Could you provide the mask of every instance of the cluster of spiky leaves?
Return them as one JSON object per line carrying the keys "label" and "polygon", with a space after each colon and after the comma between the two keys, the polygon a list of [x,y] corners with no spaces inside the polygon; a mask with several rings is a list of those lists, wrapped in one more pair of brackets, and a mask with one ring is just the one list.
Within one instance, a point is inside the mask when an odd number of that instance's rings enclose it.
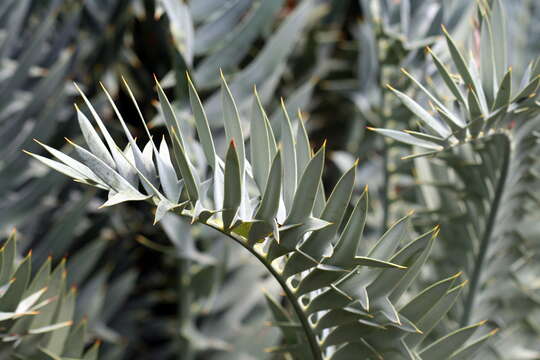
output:
{"label": "cluster of spiky leaves", "polygon": [[[400,201],[407,195],[399,190],[410,188],[412,181],[410,163],[400,161],[404,148],[387,146],[382,137],[365,130],[369,126],[384,127],[403,126],[413,121],[411,114],[393,95],[384,85],[390,83],[403,89],[415,85],[402,79],[399,69],[403,67],[422,73],[426,72],[426,55],[423,50],[426,45],[438,47],[441,24],[446,24],[452,33],[461,33],[468,25],[465,19],[475,3],[465,0],[448,2],[433,0],[409,1],[400,1],[399,7],[387,1],[375,1],[368,0],[360,2],[363,17],[354,27],[354,37],[349,46],[354,50],[355,72],[343,80],[329,79],[327,89],[343,94],[352,104],[350,109],[342,102],[333,105],[343,113],[343,125],[347,127],[342,136],[346,138],[344,149],[331,154],[330,158],[338,165],[348,158],[360,157],[361,163],[358,174],[361,182],[368,184],[379,193],[373,202],[372,222],[384,229],[390,222],[408,211],[410,204]],[[342,64],[346,68],[351,68],[351,62]],[[419,23],[423,26],[412,26]]]}
{"label": "cluster of spiky leaves", "polygon": [[[520,222],[531,200],[537,176],[532,170],[539,150],[535,133],[540,125],[538,116],[540,105],[536,92],[540,83],[540,69],[538,60],[530,64],[516,88],[511,69],[507,69],[506,31],[501,1],[494,1],[492,7],[480,7],[481,21],[479,59],[471,55],[468,63],[449,34],[443,29],[454,67],[460,77],[453,76],[437,55],[430,51],[438,73],[450,92],[452,101],[445,101],[440,90],[433,88],[429,90],[408,73],[403,71],[426,95],[433,109],[432,114],[403,92],[390,88],[403,103],[422,123],[423,132],[374,129],[396,140],[422,148],[424,152],[415,152],[417,173],[422,184],[422,194],[432,219],[444,225],[441,234],[445,256],[437,261],[437,267],[443,274],[455,265],[462,268],[471,282],[467,296],[455,315],[463,327],[481,318],[490,318],[500,327],[507,330],[515,340],[495,343],[492,350],[481,355],[485,357],[509,359],[538,357],[538,319],[526,312],[516,312],[515,304],[519,303],[528,308],[537,307],[537,300],[531,287],[523,282],[537,271],[527,265],[527,259],[536,256],[531,241],[520,234]],[[420,156],[435,155],[438,161],[430,162]]]}
{"label": "cluster of spiky leaves", "polygon": [[[184,77],[176,75],[180,72],[189,71],[192,75],[200,90],[209,92],[203,100],[211,128],[221,128],[219,91],[215,91],[219,86],[219,76],[220,70],[230,78],[230,89],[236,100],[240,114],[249,114],[252,85],[258,86],[263,105],[269,105],[272,101],[280,83],[296,63],[288,60],[294,56],[302,58],[295,61],[305,63],[296,75],[293,83],[288,85],[288,89],[278,88],[283,92],[290,92],[290,100],[298,106],[306,106],[317,78],[326,72],[324,62],[329,58],[329,51],[316,35],[322,34],[334,16],[341,16],[344,11],[343,6],[331,5],[329,0],[303,0],[295,4],[280,0],[268,2],[261,2],[253,0],[229,1],[222,3],[204,0],[187,4],[175,1],[166,0],[160,2],[167,16],[175,47],[181,59],[163,79],[162,85],[175,84],[179,94],[187,87]],[[307,47],[307,41],[315,42],[314,50]],[[299,49],[303,50],[307,55],[299,54]]]}
{"label": "cluster of spiky leaves", "polygon": [[[64,23],[57,23],[55,15],[58,11],[58,1],[38,7],[45,12],[43,21],[37,26],[27,24],[35,19],[36,14],[28,14],[31,1],[11,1],[7,0],[0,7],[0,31],[3,35],[0,44],[0,61],[2,65],[2,73],[0,80],[2,91],[0,102],[0,141],[3,145],[0,151],[3,160],[0,165],[1,196],[6,200],[0,206],[0,227],[5,228],[25,220],[24,215],[40,208],[34,206],[37,200],[50,191],[54,181],[59,179],[52,176],[27,185],[28,179],[33,177],[36,172],[21,165],[28,159],[18,149],[31,146],[33,137],[42,136],[47,140],[54,134],[56,111],[58,104],[67,99],[60,94],[63,79],[71,69],[73,51],[64,47],[63,51],[47,50],[46,46],[63,46],[62,42],[69,40],[71,33],[70,27],[79,15],[78,11],[71,12]],[[25,36],[26,45],[24,49],[20,47],[18,36]],[[58,27],[56,37],[51,37],[55,23]],[[49,98],[51,93],[60,93],[53,99]]]}
{"label": "cluster of spiky leaves", "polygon": [[[5,0],[0,6],[0,61],[1,65],[0,85],[2,92],[0,99],[0,157],[0,194],[3,200],[0,206],[0,232],[7,231],[16,224],[22,230],[17,242],[20,254],[33,248],[33,256],[23,263],[27,267],[44,264],[41,281],[49,282],[45,268],[57,265],[51,276],[50,283],[60,289],[61,283],[53,277],[63,277],[63,264],[47,258],[59,259],[68,252],[72,252],[70,263],[76,267],[63,281],[66,287],[78,286],[81,295],[74,306],[74,294],[40,309],[41,315],[33,316],[34,320],[19,319],[16,324],[6,323],[2,327],[8,339],[12,331],[36,333],[56,318],[56,305],[66,302],[66,313],[58,316],[68,317],[77,323],[83,321],[90,335],[81,338],[82,327],[76,332],[77,340],[62,354],[63,344],[59,339],[68,335],[55,335],[56,339],[50,340],[49,354],[73,356],[97,335],[106,343],[120,343],[121,336],[108,326],[116,314],[103,310],[105,300],[109,309],[116,308],[133,286],[135,271],[128,271],[112,279],[110,268],[96,269],[108,245],[112,243],[105,240],[96,230],[100,219],[93,225],[87,217],[94,191],[81,194],[80,190],[69,191],[64,180],[32,161],[19,150],[23,148],[39,151],[31,139],[39,136],[42,140],[54,141],[61,131],[64,136],[76,127],[65,126],[71,116],[70,95],[65,86],[66,77],[73,76],[80,61],[88,60],[73,44],[74,39],[83,32],[76,33],[84,10],[80,3],[68,1],[21,1]],[[31,335],[16,348],[23,355],[37,351],[37,346],[48,347],[49,340],[41,338],[48,335]],[[16,283],[20,288],[25,280],[15,274]],[[49,292],[35,295],[51,297],[51,292],[56,291],[51,287]],[[77,236],[89,242],[83,245],[77,244]],[[56,200],[61,196],[70,199],[68,204]],[[76,311],[70,310],[71,305],[76,307]],[[110,288],[105,292],[105,282]],[[104,354],[112,355],[106,348]],[[89,322],[82,319],[89,315]],[[25,268],[21,265],[21,277]],[[3,276],[10,276],[6,270]],[[90,47],[87,41],[85,50]],[[18,259],[19,253],[13,253]],[[71,330],[60,330],[67,333]]]}
{"label": "cluster of spiky leaves", "polygon": [[0,355],[14,357],[21,359],[81,359],[88,360],[97,359],[99,346],[98,341],[85,352],[85,342],[86,320],[80,321],[76,326],[72,326],[74,320],[76,288],[67,289],[65,264],[64,260],[52,271],[50,257],[33,276],[31,269],[31,251],[23,260],[18,259],[17,246],[14,231],[3,244],[0,250],[0,325],[1,329],[0,340]]}
{"label": "cluster of spiky leaves", "polygon": [[[187,124],[179,122],[163,90],[156,83],[162,113],[170,136],[171,150],[164,139],[158,148],[151,136],[143,151],[138,147],[111,98],[111,104],[125,131],[129,144],[123,152],[112,139],[99,116],[81,92],[105,140],[105,144],[85,115],[78,111],[80,125],[89,150],[72,142],[77,159],[43,145],[57,160],[34,156],[44,163],[82,183],[108,190],[109,198],[103,206],[111,206],[122,202],[146,200],[156,206],[155,223],[170,211],[220,231],[250,251],[269,271],[280,284],[294,310],[290,314],[274,302],[270,301],[277,325],[285,334],[284,344],[273,351],[290,353],[297,358],[316,359],[348,359],[363,354],[367,359],[394,356],[412,359],[466,358],[478,350],[489,334],[468,342],[481,323],[461,329],[435,342],[424,341],[429,333],[449,311],[464,285],[455,283],[458,276],[453,276],[432,285],[413,297],[407,292],[429,255],[438,230],[434,229],[410,241],[408,230],[410,215],[398,221],[374,244],[363,244],[362,237],[368,206],[366,190],[358,200],[350,214],[346,211],[352,196],[356,164],[344,174],[327,199],[321,184],[325,150],[324,144],[316,153],[312,153],[302,120],[298,117],[296,132],[284,106],[280,140],[276,139],[256,92],[253,101],[249,148],[245,142],[236,104],[222,76],[222,112],[228,147],[223,158],[219,156],[205,113],[193,84],[189,81],[190,99],[199,142],[184,136]],[[189,154],[198,151],[204,153],[205,171],[196,171]]]}
{"label": "cluster of spiky leaves", "polygon": [[[137,68],[137,56],[123,49],[116,51],[131,34],[132,12],[144,16],[139,2],[111,1],[89,0],[83,5],[61,1],[39,2],[26,0],[22,1],[7,1],[0,7],[3,32],[11,36],[2,37],[6,66],[1,81],[17,90],[8,93],[4,105],[8,103],[0,135],[9,144],[2,149],[4,160],[0,166],[0,178],[5,180],[2,192],[9,193],[5,202],[0,206],[0,222],[5,229],[18,224],[24,229],[20,246],[26,249],[33,246],[35,261],[40,262],[50,253],[57,256],[70,251],[88,255],[95,250],[85,271],[104,262],[103,256],[108,250],[107,241],[100,239],[90,239],[86,231],[95,235],[104,224],[105,215],[90,222],[86,212],[94,206],[89,191],[84,197],[76,192],[69,192],[69,202],[58,206],[57,196],[65,183],[57,176],[48,174],[20,152],[21,148],[38,151],[30,141],[34,137],[53,143],[59,135],[71,135],[71,123],[65,121],[71,112],[65,110],[70,91],[64,91],[63,81],[68,76],[75,76],[81,73],[80,65],[91,67],[91,72],[84,70],[84,77],[99,77],[114,87],[116,83],[109,78],[112,70],[125,64],[121,63],[111,66],[111,59],[122,57],[122,62],[127,60],[133,68]],[[288,16],[282,16],[290,9],[282,2],[246,2],[239,8],[236,3],[226,14],[214,7],[212,21],[202,19],[195,8],[204,4],[197,2],[190,3],[190,15],[195,22],[197,44],[189,44],[198,48],[199,39],[218,33],[222,40],[225,32],[216,31],[225,21],[236,28],[235,33],[257,30],[251,41],[242,43],[243,53],[237,47],[229,67],[221,64],[227,72],[235,70],[252,55],[262,36],[268,45],[244,72],[239,72],[239,76],[255,76],[263,94],[271,94],[288,67],[281,65],[295,48],[294,44],[305,38],[305,29],[313,24],[321,9],[318,1],[308,1]],[[93,334],[105,340],[104,351],[108,349],[107,343],[123,341],[122,336],[107,325],[116,314],[101,310],[104,304],[114,300],[103,288],[123,289],[116,299],[124,299],[133,286],[134,270],[118,277],[115,264],[114,280],[110,285],[110,271],[102,269],[91,276],[83,276],[69,283],[77,283],[83,293],[89,292],[84,301],[79,297],[78,316],[88,314],[91,319],[89,326]],[[185,277],[201,278],[199,274],[215,274],[215,287],[241,277],[240,267],[233,261],[199,252],[190,260]],[[225,317],[231,319],[241,313],[237,307],[229,306],[218,310],[203,308],[199,311],[188,310],[191,328],[202,322],[217,321],[225,311],[231,311]],[[205,351],[228,347],[213,338],[227,338],[228,332],[216,333],[205,331],[209,337],[203,341],[201,334],[190,335],[197,350]],[[200,61],[197,66],[198,71],[218,71],[215,55],[223,56],[221,47],[210,47],[196,55]],[[177,296],[189,299],[212,296],[188,286]],[[296,105],[303,105],[314,83],[309,82],[296,93]],[[159,322],[167,331],[167,335],[174,339],[178,331],[172,318]],[[176,10],[165,7],[172,27],[178,27]],[[129,334],[131,338],[144,335],[127,326],[122,319],[123,335]],[[161,295],[152,291],[143,298],[153,305]],[[51,230],[42,239],[32,236],[49,226]],[[254,289],[246,289],[237,296],[254,297]],[[260,307],[255,301],[241,310],[247,312]],[[83,45],[67,48],[76,36]],[[82,239],[93,242],[80,248],[76,240]],[[26,42],[25,52],[19,39],[13,35],[19,33]],[[89,30],[104,35],[94,40]],[[249,272],[252,265],[242,264],[243,271]],[[118,212],[110,217],[119,224]],[[202,258],[213,259],[211,263],[199,262]],[[186,248],[182,244],[174,252],[179,253]],[[104,260],[111,265],[116,260],[108,257]],[[280,24],[275,34],[269,29]],[[178,255],[189,258],[194,253]],[[53,216],[31,216],[46,213]],[[246,89],[233,85],[243,93]],[[122,233],[118,226],[113,232]],[[132,70],[123,72],[134,76]],[[40,202],[46,195],[47,203]],[[262,324],[262,314],[257,324]],[[250,331],[248,326],[240,331]],[[256,327],[254,320],[249,326]],[[22,131],[17,137],[12,134]],[[109,227],[103,233],[111,232]],[[276,49],[281,55],[276,57]],[[199,238],[198,242],[208,242]]]}

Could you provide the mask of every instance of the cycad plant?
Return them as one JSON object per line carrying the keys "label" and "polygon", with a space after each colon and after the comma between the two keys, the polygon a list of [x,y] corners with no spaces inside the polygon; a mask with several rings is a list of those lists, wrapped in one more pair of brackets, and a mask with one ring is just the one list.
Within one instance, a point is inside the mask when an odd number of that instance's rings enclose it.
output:
{"label": "cycad plant", "polygon": [[494,1],[492,5],[479,6],[479,23],[480,47],[466,59],[451,36],[443,29],[454,69],[449,69],[432,50],[427,48],[441,81],[449,91],[443,92],[441,87],[426,87],[404,70],[404,74],[423,92],[431,106],[431,111],[401,91],[389,88],[421,122],[422,132],[379,129],[375,130],[396,140],[413,145],[417,150],[410,156],[415,158],[417,175],[421,185],[421,197],[428,213],[427,219],[441,223],[442,253],[435,262],[440,273],[446,273],[456,266],[464,270],[470,284],[463,301],[459,303],[453,316],[463,327],[482,319],[490,319],[505,331],[489,352],[483,353],[482,357],[509,359],[535,358],[540,356],[537,339],[540,324],[534,312],[516,311],[515,304],[534,310],[538,305],[535,286],[525,281],[536,276],[537,271],[530,261],[537,257],[537,245],[534,239],[525,238],[520,231],[520,225],[532,202],[536,203],[534,192],[537,176],[533,169],[537,163],[538,145],[537,135],[540,105],[536,91],[540,83],[540,67],[537,59],[522,71],[522,79],[515,80],[508,66],[504,12],[500,1]]}
{"label": "cycad plant", "polygon": [[30,253],[22,259],[18,259],[17,246],[14,231],[3,244],[0,253],[0,324],[2,331],[0,338],[0,354],[3,358],[32,359],[56,359],[63,358],[91,360],[97,359],[100,343],[96,342],[85,351],[85,345],[86,319],[73,326],[74,321],[76,288],[68,289],[66,285],[66,274],[65,261],[61,262],[56,268],[51,269],[51,262],[50,258],[42,264],[39,270],[33,276],[31,270],[32,262]]}
{"label": "cycad plant", "polygon": [[[193,84],[189,82],[190,99],[199,141],[184,136],[186,124],[180,123],[160,85],[156,83],[162,115],[167,125],[171,146],[163,139],[158,147],[151,135],[142,152],[128,130],[120,113],[111,98],[111,105],[125,130],[129,145],[124,152],[114,142],[99,116],[85,96],[81,93],[104,138],[104,142],[83,113],[77,112],[88,150],[72,142],[77,160],[43,144],[56,160],[33,155],[46,164],[80,182],[107,190],[110,196],[103,206],[110,206],[127,201],[147,201],[156,207],[155,222],[159,222],[165,214],[172,212],[219,231],[248,250],[279,283],[291,307],[289,312],[277,301],[268,299],[277,325],[283,331],[283,342],[272,351],[307,359],[395,358],[422,359],[465,359],[475,353],[492,332],[483,331],[472,337],[483,322],[459,329],[435,341],[428,336],[451,308],[465,284],[454,275],[432,284],[415,295],[409,289],[428,258],[439,229],[435,228],[419,236],[411,236],[409,226],[411,214],[399,220],[375,243],[367,244],[361,239],[368,209],[367,190],[356,200],[352,211],[347,211],[354,186],[355,165],[341,177],[330,196],[326,197],[321,182],[325,156],[325,145],[313,154],[301,117],[296,120],[296,132],[284,105],[280,138],[276,139],[255,91],[250,126],[251,141],[246,144],[235,100],[222,76],[222,117],[229,146],[223,157],[217,152],[205,112]],[[194,158],[206,164],[205,171],[195,171],[193,155],[200,151],[204,155]]]}

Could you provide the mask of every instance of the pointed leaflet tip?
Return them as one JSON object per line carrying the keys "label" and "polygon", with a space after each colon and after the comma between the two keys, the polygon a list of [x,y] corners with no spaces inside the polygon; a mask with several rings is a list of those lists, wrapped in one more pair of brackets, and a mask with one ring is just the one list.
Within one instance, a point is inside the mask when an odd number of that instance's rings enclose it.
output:
{"label": "pointed leaflet tip", "polygon": [[65,142],[67,142],[71,145],[76,145],[75,143],[68,138],[66,137],[63,138],[67,141]]}
{"label": "pointed leaflet tip", "polygon": [[413,76],[404,68],[402,67],[401,66],[400,70],[402,73],[409,77]]}
{"label": "pointed leaflet tip", "polygon": [[80,88],[76,82],[73,82],[73,84],[79,93],[83,94],[82,90]]}
{"label": "pointed leaflet tip", "polygon": [[302,112],[300,108],[298,108],[297,111],[297,115],[299,119],[299,120],[303,122],[303,117]]}
{"label": "pointed leaflet tip", "polygon": [[445,35],[448,35],[448,32],[444,24],[441,24],[441,29]]}
{"label": "pointed leaflet tip", "polygon": [[391,84],[386,84],[386,86],[389,90],[394,91],[395,91],[397,90],[390,85]]}
{"label": "pointed leaflet tip", "polygon": [[159,82],[157,77],[155,73],[152,73],[152,75],[154,79],[155,83],[159,85]]}

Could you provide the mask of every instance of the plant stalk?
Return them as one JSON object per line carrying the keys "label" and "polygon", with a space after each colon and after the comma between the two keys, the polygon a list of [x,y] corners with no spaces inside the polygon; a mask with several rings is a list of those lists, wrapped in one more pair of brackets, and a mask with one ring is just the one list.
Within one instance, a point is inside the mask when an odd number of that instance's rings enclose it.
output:
{"label": "plant stalk", "polygon": [[313,360],[323,360],[323,356],[316,336],[308,320],[303,311],[298,299],[289,287],[286,282],[272,266],[271,264],[267,262],[265,256],[259,253],[253,248],[248,246],[246,241],[243,238],[232,233],[225,233],[218,225],[207,222],[205,224],[225,234],[245,248],[259,260],[267,269],[270,273],[278,282],[289,299],[302,326],[309,343],[310,348],[313,356]]}
{"label": "plant stalk", "polygon": [[465,302],[464,309],[460,324],[461,327],[469,325],[472,311],[473,310],[476,294],[478,292],[480,284],[479,283],[486,255],[496,222],[498,212],[504,191],[510,163],[510,150],[511,152],[509,137],[502,135],[500,136],[504,136],[504,147],[501,171],[489,216],[480,246],[478,254],[477,254],[472,276],[471,275],[469,291]]}

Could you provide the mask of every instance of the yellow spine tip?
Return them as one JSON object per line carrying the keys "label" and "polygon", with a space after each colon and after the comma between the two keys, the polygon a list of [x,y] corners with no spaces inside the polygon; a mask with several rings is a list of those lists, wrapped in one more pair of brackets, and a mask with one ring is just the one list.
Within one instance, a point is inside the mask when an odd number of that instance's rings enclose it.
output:
{"label": "yellow spine tip", "polygon": [[73,141],[66,137],[63,138],[70,144],[74,146],[77,144],[73,142]]}
{"label": "yellow spine tip", "polygon": [[367,183],[364,188],[364,192],[368,192],[369,188],[369,186]]}
{"label": "yellow spine tip", "polygon": [[386,86],[389,90],[394,91],[395,91],[397,90],[390,85],[391,84],[386,84]]}

